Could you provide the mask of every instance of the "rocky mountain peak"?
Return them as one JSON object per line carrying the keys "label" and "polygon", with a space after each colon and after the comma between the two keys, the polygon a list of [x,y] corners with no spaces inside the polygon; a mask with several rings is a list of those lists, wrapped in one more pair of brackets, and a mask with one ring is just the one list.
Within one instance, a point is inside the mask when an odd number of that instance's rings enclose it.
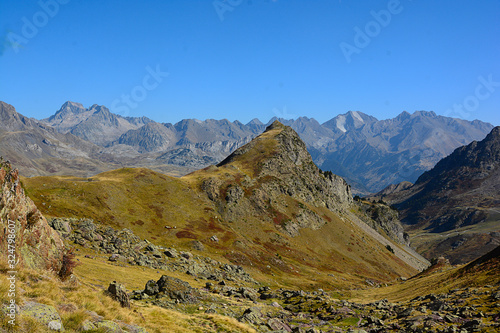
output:
{"label": "rocky mountain peak", "polygon": [[59,111],[70,111],[70,112],[75,114],[83,112],[85,112],[85,110],[84,106],[80,103],[70,101],[66,101],[61,107]]}
{"label": "rocky mountain peak", "polygon": [[265,131],[266,132],[276,129],[283,129],[287,128],[278,120],[275,120],[271,123],[272,124],[268,126]]}
{"label": "rocky mountain peak", "polygon": [[19,114],[13,106],[7,103],[0,101],[0,130],[11,131],[19,131],[34,126],[35,122],[31,119]]}
{"label": "rocky mountain peak", "polygon": [[277,196],[284,193],[294,198],[319,206],[325,206],[332,209],[341,207],[345,208],[353,201],[349,186],[344,179],[331,173],[325,174],[315,165],[304,143],[293,129],[276,120],[268,126],[265,132],[234,152],[223,161],[216,166],[221,167],[235,167],[250,175],[256,180],[264,181],[262,186],[270,196]]}

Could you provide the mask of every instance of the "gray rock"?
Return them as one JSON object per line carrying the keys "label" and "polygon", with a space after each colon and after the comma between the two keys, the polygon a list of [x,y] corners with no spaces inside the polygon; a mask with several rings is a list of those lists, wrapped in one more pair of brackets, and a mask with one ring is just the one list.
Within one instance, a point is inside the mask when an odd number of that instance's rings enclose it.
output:
{"label": "gray rock", "polygon": [[152,296],[159,293],[159,287],[157,283],[153,280],[149,280],[146,284],[145,286],[144,293],[150,296]]}
{"label": "gray rock", "polygon": [[197,302],[199,296],[198,292],[194,289],[186,282],[179,279],[163,275],[157,282],[158,287],[160,292],[162,292],[167,296],[174,300],[184,303],[193,303]]}
{"label": "gray rock", "polygon": [[79,329],[79,330],[84,332],[87,331],[96,330],[97,328],[93,323],[93,322],[87,319],[88,320],[83,321]]}
{"label": "gray rock", "polygon": [[179,256],[178,252],[174,249],[167,249],[164,253],[167,257],[172,258],[177,258]]}
{"label": "gray rock", "polygon": [[261,311],[258,307],[251,307],[247,309],[246,309],[243,314],[239,319],[240,321],[249,323],[255,325],[259,325],[264,324]]}
{"label": "gray rock", "polygon": [[97,328],[97,329],[101,329],[105,332],[110,333],[123,333],[123,331],[120,326],[116,323],[112,321],[107,320],[103,320],[103,321],[96,322],[94,323]]}
{"label": "gray rock", "polygon": [[111,294],[112,298],[118,301],[122,307],[130,307],[130,300],[128,295],[123,285],[120,284],[115,281],[113,281],[109,286],[107,291]]}
{"label": "gray rock", "polygon": [[279,319],[277,318],[272,318],[267,321],[267,323],[268,327],[275,331],[281,331],[288,332],[292,332],[292,330],[289,325],[288,325]]}
{"label": "gray rock", "polygon": [[63,326],[61,321],[59,320],[52,320],[54,321],[50,321],[47,326],[48,326],[49,329],[56,331],[63,331]]}
{"label": "gray rock", "polygon": [[53,330],[63,331],[64,329],[60,316],[56,309],[52,306],[47,305],[35,302],[29,301],[24,304],[21,308],[21,314],[27,316],[34,318],[38,322],[44,325]]}

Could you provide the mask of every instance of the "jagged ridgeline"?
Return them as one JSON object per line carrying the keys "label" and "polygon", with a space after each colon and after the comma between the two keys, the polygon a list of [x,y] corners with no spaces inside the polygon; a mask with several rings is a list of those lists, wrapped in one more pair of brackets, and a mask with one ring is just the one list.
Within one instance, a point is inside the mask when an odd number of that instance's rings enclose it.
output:
{"label": "jagged ridgeline", "polygon": [[401,276],[410,276],[427,266],[426,261],[406,247],[380,235],[355,216],[350,188],[341,177],[321,171],[313,162],[305,145],[294,130],[275,121],[266,131],[219,163],[179,178],[174,178],[143,168],[125,168],[99,174],[90,178],[80,178],[60,176],[27,178],[24,182],[31,196],[48,217],[92,218],[96,223],[112,226],[117,229],[128,228],[141,238],[162,246],[187,250],[244,267],[257,279],[307,288],[319,285],[366,285],[366,278],[379,282],[390,281]]}

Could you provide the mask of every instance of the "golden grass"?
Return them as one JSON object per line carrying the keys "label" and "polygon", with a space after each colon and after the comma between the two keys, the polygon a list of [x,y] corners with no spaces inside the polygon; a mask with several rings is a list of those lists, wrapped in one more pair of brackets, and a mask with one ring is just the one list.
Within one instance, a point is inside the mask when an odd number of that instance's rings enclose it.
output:
{"label": "golden grass", "polygon": [[[114,266],[95,260],[79,257],[82,263],[77,269],[78,283],[71,279],[66,282],[61,282],[53,272],[45,271],[41,272],[27,269],[19,269],[17,275],[17,288],[19,296],[17,300],[18,305],[29,300],[53,306],[57,309],[67,332],[77,332],[83,322],[91,317],[88,311],[92,311],[108,320],[121,321],[146,328],[151,333],[172,332],[176,333],[199,332],[243,332],[254,333],[255,331],[247,325],[237,322],[235,319],[218,315],[196,314],[186,314],[153,306],[133,303],[131,309],[123,308],[115,301],[105,294],[104,288],[93,285],[97,281],[107,282],[106,286],[113,280],[118,280],[128,288],[142,285],[137,289],[142,289],[146,281],[158,274],[153,270],[140,271],[133,267],[125,267]],[[31,318],[18,315],[15,320],[17,325],[14,329],[7,321],[8,317],[2,316],[0,322],[0,328],[11,332],[47,332],[48,329]],[[0,303],[5,304],[8,300],[6,296],[7,287],[3,280],[0,286]],[[0,279],[6,279],[6,266],[0,263]],[[85,273],[79,276],[78,271]],[[94,277],[90,279],[91,271]]]}
{"label": "golden grass", "polygon": [[419,296],[430,294],[446,293],[456,288],[477,287],[488,285],[495,285],[500,283],[500,276],[496,267],[482,269],[478,272],[462,272],[463,266],[453,267],[449,266],[442,271],[435,272],[429,275],[418,275],[406,281],[396,283],[387,287],[353,291],[351,294],[352,300],[357,302],[366,303],[386,298],[392,302],[398,302],[407,301]]}
{"label": "golden grass", "polygon": [[[117,229],[128,228],[141,238],[149,240],[156,244],[194,252],[190,245],[192,238],[179,237],[182,232],[205,243],[206,251],[201,254],[223,262],[229,262],[241,265],[259,281],[269,285],[313,289],[324,287],[331,289],[348,287],[353,284],[359,287],[365,284],[363,275],[379,281],[389,282],[398,276],[411,276],[415,271],[393,259],[386,249],[379,246],[368,237],[362,238],[363,232],[325,208],[317,208],[284,195],[269,203],[268,211],[262,216],[249,214],[234,217],[235,221],[222,220],[214,203],[200,190],[201,182],[209,176],[219,178],[223,183],[234,184],[244,178],[243,171],[233,166],[239,164],[235,162],[230,165],[218,168],[213,167],[197,171],[179,179],[166,176],[147,169],[120,169],[103,173],[89,179],[73,177],[37,177],[23,179],[31,197],[46,216],[86,217]],[[299,237],[290,237],[282,233],[272,220],[272,215],[280,213],[285,220],[297,214],[301,205],[330,221],[319,230],[302,229]],[[267,154],[271,149],[265,145],[276,143],[271,140],[259,140],[256,145],[264,145],[261,150]],[[278,268],[273,260],[277,254],[283,258],[283,264]],[[221,240],[216,244],[209,240],[215,233]],[[245,247],[236,249],[233,244],[239,240]],[[233,253],[237,250],[243,260],[239,262]],[[166,229],[165,225],[176,226],[176,229]],[[328,273],[336,274],[336,279],[329,277]],[[104,282],[94,281],[98,285]],[[346,246],[351,250],[345,252]]]}

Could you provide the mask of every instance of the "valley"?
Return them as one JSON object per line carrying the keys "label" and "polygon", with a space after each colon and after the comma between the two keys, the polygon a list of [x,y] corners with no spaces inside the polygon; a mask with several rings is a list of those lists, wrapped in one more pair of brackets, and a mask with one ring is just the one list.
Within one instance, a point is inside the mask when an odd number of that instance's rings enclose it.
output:
{"label": "valley", "polygon": [[[59,327],[71,331],[144,332],[201,332],[429,332],[492,332],[498,330],[499,256],[496,235],[498,216],[496,203],[497,127],[484,140],[459,149],[412,183],[406,181],[365,199],[353,195],[351,186],[340,176],[317,167],[307,145],[293,128],[275,120],[265,130],[214,164],[186,173],[179,169],[177,177],[142,166],[114,168],[105,172],[23,177],[7,162],[2,162],[0,179],[3,183],[1,213],[3,222],[13,218],[20,223],[17,236],[21,243],[19,290],[19,330],[41,332]],[[456,223],[441,233],[429,228],[431,222],[408,222],[413,210],[407,203],[415,194],[425,198],[424,186],[440,189],[453,187],[459,195],[466,198],[470,190],[478,204],[473,206],[470,198],[465,211],[475,208],[481,218],[478,222]],[[119,147],[112,144],[105,147],[86,141],[89,149],[81,159],[107,168],[111,165],[109,151]],[[43,137],[48,129],[36,121],[31,121],[11,119],[26,136],[30,130]],[[460,171],[451,171],[441,165],[461,166],[446,159],[456,159],[455,153],[469,156],[458,161],[475,161]],[[50,132],[53,140],[79,142],[74,134]],[[446,198],[455,210],[459,208],[448,190]],[[455,174],[460,175],[458,185],[441,185],[446,181],[457,181]],[[60,148],[41,152],[55,157]],[[459,186],[473,179],[465,192]],[[439,182],[431,178],[441,169]],[[419,200],[416,212],[425,213]],[[137,151],[134,156],[140,162],[142,153]],[[430,191],[431,205],[437,197]],[[7,267],[3,263],[2,274],[7,274]],[[32,164],[38,159],[27,158]]]}

